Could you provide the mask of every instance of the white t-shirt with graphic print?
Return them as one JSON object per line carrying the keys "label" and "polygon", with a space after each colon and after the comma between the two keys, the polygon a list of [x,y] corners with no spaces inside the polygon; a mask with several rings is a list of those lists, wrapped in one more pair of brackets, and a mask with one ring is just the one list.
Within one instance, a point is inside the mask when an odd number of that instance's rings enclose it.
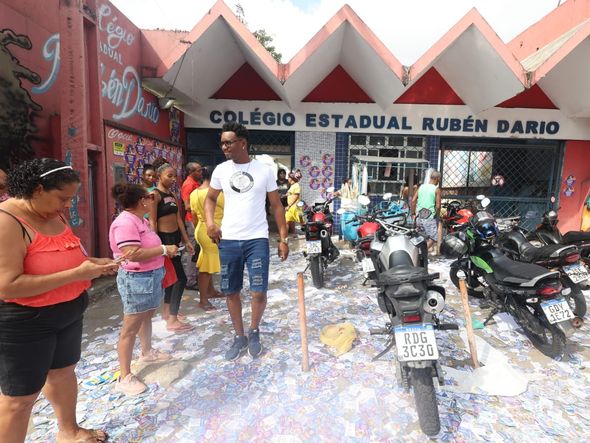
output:
{"label": "white t-shirt with graphic print", "polygon": [[212,174],[210,187],[224,192],[225,204],[221,227],[222,239],[231,240],[248,240],[260,238],[268,238],[269,234],[265,206],[267,192],[277,190],[275,174],[272,168],[256,160],[252,160],[248,163],[238,164],[229,159],[216,167]]}

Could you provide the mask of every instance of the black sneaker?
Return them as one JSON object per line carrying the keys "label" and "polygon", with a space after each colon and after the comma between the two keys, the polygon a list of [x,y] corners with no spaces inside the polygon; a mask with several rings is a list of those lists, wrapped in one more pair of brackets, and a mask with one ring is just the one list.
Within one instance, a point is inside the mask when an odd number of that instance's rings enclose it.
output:
{"label": "black sneaker", "polygon": [[260,334],[258,329],[250,329],[248,336],[248,351],[249,355],[253,358],[257,358],[262,352],[263,347],[260,341]]}
{"label": "black sneaker", "polygon": [[235,336],[232,346],[228,350],[225,354],[225,359],[229,361],[235,360],[241,356],[244,351],[248,348],[248,338],[244,336]]}

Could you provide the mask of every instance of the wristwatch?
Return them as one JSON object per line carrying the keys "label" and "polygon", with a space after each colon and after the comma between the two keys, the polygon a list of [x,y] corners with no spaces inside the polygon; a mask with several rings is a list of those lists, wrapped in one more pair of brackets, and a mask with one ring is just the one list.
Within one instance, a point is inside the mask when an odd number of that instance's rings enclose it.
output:
{"label": "wristwatch", "polygon": [[283,243],[288,245],[288,238],[278,238],[277,241],[279,243]]}

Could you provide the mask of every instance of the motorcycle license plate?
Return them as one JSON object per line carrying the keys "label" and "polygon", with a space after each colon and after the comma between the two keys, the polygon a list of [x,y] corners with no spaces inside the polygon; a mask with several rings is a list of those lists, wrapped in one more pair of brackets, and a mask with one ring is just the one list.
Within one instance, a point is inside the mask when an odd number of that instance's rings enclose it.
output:
{"label": "motorcycle license plate", "polygon": [[590,277],[588,271],[585,266],[579,263],[575,263],[573,264],[564,266],[563,269],[574,284],[576,284],[586,280]]}
{"label": "motorcycle license plate", "polygon": [[541,306],[547,318],[551,324],[557,323],[566,320],[572,319],[574,316],[572,312],[569,304],[565,300],[561,299],[554,299],[541,303]]}
{"label": "motorcycle license plate", "polygon": [[437,360],[439,357],[433,326],[429,324],[419,324],[415,325],[398,326],[394,328],[395,339],[397,351],[397,356],[399,361],[410,361]]}
{"label": "motorcycle license plate", "polygon": [[322,253],[321,252],[321,240],[316,240],[312,241],[307,241],[306,244],[306,249],[308,254]]}
{"label": "motorcycle license plate", "polygon": [[364,273],[367,273],[375,271],[374,265],[372,259],[368,257],[364,257],[361,262],[362,268]]}

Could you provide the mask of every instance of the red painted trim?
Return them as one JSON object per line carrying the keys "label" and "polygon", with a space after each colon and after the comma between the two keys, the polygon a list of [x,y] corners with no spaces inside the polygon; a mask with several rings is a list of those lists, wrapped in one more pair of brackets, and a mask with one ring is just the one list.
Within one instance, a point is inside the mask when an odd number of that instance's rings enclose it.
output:
{"label": "red painted trim", "polygon": [[274,91],[248,63],[244,63],[210,98],[215,99],[253,100],[259,100],[280,101],[280,98]]}
{"label": "red painted trim", "polygon": [[464,105],[464,103],[451,87],[433,66],[420,78],[403,94],[394,102],[400,104],[419,104],[442,105]]}
{"label": "red painted trim", "polygon": [[375,103],[356,82],[344,69],[341,65],[337,65],[302,101],[304,102],[337,103]]}
{"label": "red painted trim", "polygon": [[524,108],[547,109],[558,109],[554,104],[539,86],[536,84],[530,88],[525,90],[516,96],[497,105],[497,107],[504,108]]}

